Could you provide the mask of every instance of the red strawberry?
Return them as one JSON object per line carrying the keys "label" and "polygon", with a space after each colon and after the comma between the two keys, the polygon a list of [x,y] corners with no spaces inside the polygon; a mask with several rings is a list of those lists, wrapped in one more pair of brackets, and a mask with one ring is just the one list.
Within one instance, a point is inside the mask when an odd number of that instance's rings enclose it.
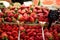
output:
{"label": "red strawberry", "polygon": [[17,18],[18,16],[18,14],[14,14],[14,17]]}
{"label": "red strawberry", "polygon": [[18,13],[21,13],[21,9],[20,10],[19,8]]}
{"label": "red strawberry", "polygon": [[37,33],[38,36],[42,36],[42,33]]}
{"label": "red strawberry", "polygon": [[26,11],[24,8],[21,12],[21,14],[24,14]]}
{"label": "red strawberry", "polygon": [[34,37],[31,37],[27,40],[34,40]]}
{"label": "red strawberry", "polygon": [[7,18],[6,16],[5,21],[11,22],[12,20],[12,18],[8,17]]}
{"label": "red strawberry", "polygon": [[4,37],[8,37],[7,33],[5,32],[2,33],[2,39]]}
{"label": "red strawberry", "polygon": [[9,36],[9,38],[10,40],[14,40],[13,36]]}
{"label": "red strawberry", "polygon": [[20,31],[24,31],[26,29],[22,26],[20,26]]}
{"label": "red strawberry", "polygon": [[35,21],[33,17],[30,17],[29,20],[30,22],[34,22]]}
{"label": "red strawberry", "polygon": [[24,21],[24,19],[23,15],[19,15],[18,18],[19,21]]}
{"label": "red strawberry", "polygon": [[1,23],[3,21],[1,17],[0,20]]}
{"label": "red strawberry", "polygon": [[29,17],[27,13],[24,13],[24,19],[27,20],[28,20],[28,16]]}
{"label": "red strawberry", "polygon": [[48,38],[53,37],[51,33],[47,32],[45,34]]}
{"label": "red strawberry", "polygon": [[25,36],[25,39],[29,39],[29,36]]}
{"label": "red strawberry", "polygon": [[37,18],[37,17],[36,13],[32,12],[30,16],[34,17],[32,18]]}
{"label": "red strawberry", "polygon": [[41,9],[36,12],[41,13],[42,13],[42,10]]}
{"label": "red strawberry", "polygon": [[0,35],[0,40],[2,40],[2,37]]}
{"label": "red strawberry", "polygon": [[0,13],[0,17],[2,17],[4,15],[1,11]]}
{"label": "red strawberry", "polygon": [[8,11],[7,14],[8,17],[11,17],[15,15],[11,12],[13,11]]}
{"label": "red strawberry", "polygon": [[25,38],[26,35],[25,32],[21,32],[20,36],[21,38]]}
{"label": "red strawberry", "polygon": [[8,36],[9,35],[13,34],[11,32],[7,32]]}
{"label": "red strawberry", "polygon": [[12,31],[12,33],[13,37],[18,36],[18,35],[17,31]]}
{"label": "red strawberry", "polygon": [[26,31],[28,34],[31,30],[32,29],[27,29]]}
{"label": "red strawberry", "polygon": [[33,9],[33,12],[37,12],[37,10],[35,9]]}

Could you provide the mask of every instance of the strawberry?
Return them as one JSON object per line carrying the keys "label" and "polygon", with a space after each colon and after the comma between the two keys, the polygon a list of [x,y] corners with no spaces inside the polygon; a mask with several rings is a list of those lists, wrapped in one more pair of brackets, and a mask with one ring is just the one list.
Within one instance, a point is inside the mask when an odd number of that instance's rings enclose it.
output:
{"label": "strawberry", "polygon": [[21,13],[21,9],[20,10],[19,8],[18,13]]}
{"label": "strawberry", "polygon": [[41,13],[42,13],[42,10],[41,9],[36,12]]}
{"label": "strawberry", "polygon": [[25,36],[25,39],[29,39],[29,36]]}
{"label": "strawberry", "polygon": [[12,18],[8,17],[7,17],[3,20],[10,22],[12,21]]}
{"label": "strawberry", "polygon": [[34,37],[30,37],[29,40],[34,40]]}
{"label": "strawberry", "polygon": [[13,36],[9,36],[9,38],[10,40],[14,40]]}
{"label": "strawberry", "polygon": [[19,15],[18,18],[19,21],[24,21],[24,19],[23,15]]}
{"label": "strawberry", "polygon": [[17,31],[12,31],[12,33],[13,37],[18,36],[18,35]]}
{"label": "strawberry", "polygon": [[22,26],[20,26],[20,31],[24,31],[26,29]]}
{"label": "strawberry", "polygon": [[32,12],[30,16],[34,17],[32,18],[37,18],[37,17],[36,13]]}
{"label": "strawberry", "polygon": [[0,17],[2,17],[4,15],[1,11],[0,13]]}
{"label": "strawberry", "polygon": [[25,38],[26,34],[25,32],[21,32],[21,36],[20,34],[21,38]]}
{"label": "strawberry", "polygon": [[34,22],[35,21],[33,17],[29,17],[29,20],[30,22]]}
{"label": "strawberry", "polygon": [[5,32],[2,33],[2,39],[4,37],[8,37],[7,33]]}
{"label": "strawberry", "polygon": [[37,12],[37,10],[35,9],[33,9],[33,12]]}
{"label": "strawberry", "polygon": [[1,17],[0,20],[1,23],[3,21]]}
{"label": "strawberry", "polygon": [[18,16],[18,14],[14,14],[14,17],[17,18]]}
{"label": "strawberry", "polygon": [[9,11],[8,13],[7,11],[7,16],[10,17],[14,16],[15,15],[11,12],[13,11]]}
{"label": "strawberry", "polygon": [[28,34],[31,30],[32,29],[27,29],[26,31]]}
{"label": "strawberry", "polygon": [[2,37],[0,35],[0,40],[2,40]]}
{"label": "strawberry", "polygon": [[38,36],[42,36],[42,33],[37,33]]}
{"label": "strawberry", "polygon": [[9,35],[13,34],[11,32],[7,32],[8,36]]}
{"label": "strawberry", "polygon": [[23,13],[25,14],[23,15],[25,20],[28,20],[28,16],[29,17],[27,13]]}
{"label": "strawberry", "polygon": [[44,34],[48,37],[52,37],[52,34],[48,32],[47,32]]}

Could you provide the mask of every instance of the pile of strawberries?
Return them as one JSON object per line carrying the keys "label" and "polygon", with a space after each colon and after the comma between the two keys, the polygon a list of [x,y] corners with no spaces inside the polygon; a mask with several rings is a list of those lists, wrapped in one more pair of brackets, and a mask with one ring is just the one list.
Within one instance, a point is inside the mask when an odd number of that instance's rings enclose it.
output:
{"label": "pile of strawberries", "polygon": [[[1,13],[0,11],[0,22],[7,22],[11,23],[9,22],[16,23],[18,20],[19,23],[23,22],[24,23],[28,23],[26,24],[31,23],[29,24],[33,23],[31,24],[35,23],[36,24],[40,22],[38,21],[47,22],[48,22],[48,18],[49,10],[46,8],[38,6],[34,6],[36,7],[32,6],[31,7],[22,5],[18,8],[14,7],[15,6],[5,9],[3,9]],[[0,23],[0,40],[18,40],[19,35],[18,37],[18,31],[20,30],[20,40],[43,40],[42,33],[42,27],[39,25],[32,25],[34,26],[30,25],[22,25],[24,26],[13,24],[9,24],[5,23],[7,24],[2,23],[1,25]],[[44,35],[45,33],[44,37],[45,35],[45,40],[59,40],[60,38],[60,25],[54,25],[56,26],[51,26],[49,31],[46,27],[44,30]],[[19,26],[19,30],[18,29]]]}
{"label": "pile of strawberries", "polygon": [[13,22],[18,22],[16,21],[27,23],[38,23],[40,21],[46,21],[47,23],[48,19],[49,10],[43,7],[37,6],[34,7],[33,5],[33,7],[31,6],[32,7],[26,6],[21,5],[20,8],[10,7],[12,8],[3,9],[1,13],[0,11],[0,21]]}
{"label": "pile of strawberries", "polygon": [[0,24],[0,40],[18,40],[18,26],[17,25],[7,24],[2,24],[4,23]]}
{"label": "pile of strawberries", "polygon": [[20,26],[20,40],[43,40],[42,33],[42,29],[40,25],[34,25],[36,26],[32,25],[34,26],[24,25],[22,26]]}
{"label": "pile of strawberries", "polygon": [[49,31],[46,27],[44,30],[45,36],[45,40],[60,40],[60,25],[54,25],[50,27],[50,29]]}
{"label": "pile of strawberries", "polygon": [[[20,26],[20,40],[43,40],[42,33],[42,27],[39,25],[35,25],[31,26],[27,25],[22,25],[24,26]],[[44,30],[44,32],[45,40],[60,40],[60,25],[53,25],[55,26],[51,26],[50,29],[47,29],[47,26]]]}

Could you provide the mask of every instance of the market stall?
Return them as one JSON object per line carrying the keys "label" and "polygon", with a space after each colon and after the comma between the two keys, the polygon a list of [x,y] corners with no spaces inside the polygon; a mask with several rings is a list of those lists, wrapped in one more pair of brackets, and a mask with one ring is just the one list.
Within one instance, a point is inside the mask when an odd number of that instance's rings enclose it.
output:
{"label": "market stall", "polygon": [[23,2],[25,3],[21,5],[21,4],[17,2],[15,3],[11,3],[11,4],[5,1],[0,1],[0,40],[60,40],[60,10],[58,6],[53,6],[56,4],[52,5],[45,5],[40,1],[36,3],[35,0],[34,1],[33,3],[33,1]]}

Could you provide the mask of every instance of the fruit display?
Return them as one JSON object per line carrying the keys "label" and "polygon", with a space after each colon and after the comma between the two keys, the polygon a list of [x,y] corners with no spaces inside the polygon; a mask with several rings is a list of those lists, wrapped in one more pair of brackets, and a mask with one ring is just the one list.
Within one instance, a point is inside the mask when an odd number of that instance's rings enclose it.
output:
{"label": "fruit display", "polygon": [[49,10],[43,7],[38,6],[34,7],[30,7],[26,6],[22,5],[24,6],[20,6],[19,8],[11,7],[7,9],[3,10],[2,11],[4,12],[0,12],[1,17],[0,18],[5,22],[18,22],[16,21],[27,23],[36,23],[40,21],[43,21],[48,22],[48,18]]}
{"label": "fruit display", "polygon": [[60,40],[60,25],[54,25],[50,27],[50,29],[49,31],[46,27],[44,30],[45,38],[45,40]]}
{"label": "fruit display", "polygon": [[0,23],[0,40],[18,40],[18,26],[13,24],[14,25],[10,24],[6,24],[2,23],[1,25]]}
{"label": "fruit display", "polygon": [[21,32],[20,36],[20,40],[43,40],[42,33],[42,27],[39,25],[35,25],[31,26],[27,25],[22,25],[24,26],[20,26],[20,34]]}
{"label": "fruit display", "polygon": [[[57,12],[60,10],[49,10],[49,9],[42,6],[31,6],[33,5],[30,6],[20,5],[18,2],[19,6],[17,5],[16,7],[16,3],[14,6],[11,6],[7,8],[3,8],[0,13],[0,39],[3,40],[18,40],[18,38],[20,38],[20,40],[44,40],[43,37],[42,30],[42,26],[43,26],[43,28],[45,40],[59,40],[60,38],[60,25],[53,25],[52,27],[52,23],[53,23],[59,19],[59,14],[60,12]],[[43,25],[41,26],[40,22],[43,22],[41,23],[45,22],[47,24]],[[26,25],[25,26],[25,24],[26,24]],[[31,25],[30,26],[30,24],[31,24]],[[34,24],[34,25],[33,26],[33,24]],[[37,24],[37,25],[36,26],[36,24]],[[19,31],[20,31],[20,32],[19,33]],[[21,35],[18,35],[19,34]],[[19,37],[19,36],[20,36],[21,37]]]}

